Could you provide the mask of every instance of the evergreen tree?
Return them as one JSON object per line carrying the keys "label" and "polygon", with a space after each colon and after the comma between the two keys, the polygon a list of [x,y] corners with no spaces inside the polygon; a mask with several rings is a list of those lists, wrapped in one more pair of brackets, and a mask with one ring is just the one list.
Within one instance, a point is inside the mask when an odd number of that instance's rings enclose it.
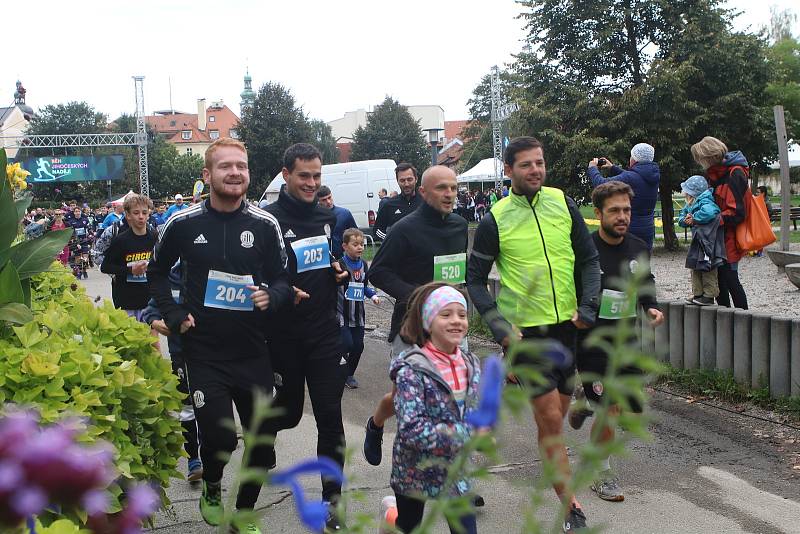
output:
{"label": "evergreen tree", "polygon": [[251,180],[250,196],[259,197],[263,191],[283,166],[283,154],[286,148],[294,143],[301,142],[315,143],[314,130],[301,107],[297,106],[293,95],[288,89],[276,82],[268,82],[261,87],[252,106],[245,109],[238,127],[239,138],[247,145]]}
{"label": "evergreen tree", "polygon": [[350,160],[357,161],[376,159],[391,159],[398,163],[409,162],[421,171],[430,165],[430,150],[426,142],[419,124],[408,111],[407,107],[387,96],[381,104],[375,107],[374,111],[368,116],[366,127],[359,127],[354,134],[354,138]]}

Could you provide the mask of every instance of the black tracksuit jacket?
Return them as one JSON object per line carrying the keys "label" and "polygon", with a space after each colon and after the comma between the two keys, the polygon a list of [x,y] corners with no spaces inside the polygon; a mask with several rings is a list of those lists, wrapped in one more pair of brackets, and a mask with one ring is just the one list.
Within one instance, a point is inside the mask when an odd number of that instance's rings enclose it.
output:
{"label": "black tracksuit jacket", "polygon": [[393,225],[370,266],[370,280],[374,286],[380,288],[396,300],[392,318],[389,338],[391,342],[399,331],[402,320],[406,312],[409,297],[416,288],[433,280],[434,257],[461,253],[465,253],[467,248],[467,223],[465,219],[453,213],[444,216],[424,202],[419,208]]}
{"label": "black tracksuit jacket", "polygon": [[[171,331],[178,332],[181,324],[191,313],[197,325],[188,330],[181,338],[187,360],[195,359],[206,360],[234,359],[267,355],[265,332],[265,324],[285,311],[281,310],[293,297],[286,270],[286,255],[279,225],[274,217],[244,201],[238,210],[226,213],[214,210],[207,201],[174,214],[164,226],[147,271],[151,294]],[[269,307],[264,313],[256,308],[251,311],[228,310],[204,306],[210,269],[236,275],[251,275],[255,284],[267,283],[270,300]],[[169,278],[170,270],[180,257],[182,268],[182,304],[176,303],[172,295]]]}
{"label": "black tracksuit jacket", "polygon": [[288,260],[287,268],[290,284],[308,293],[310,298],[302,300],[298,305],[284,310],[269,326],[269,330],[284,337],[301,338],[317,334],[327,334],[333,329],[338,331],[337,306],[337,282],[332,268],[311,270],[297,273],[297,259],[291,243],[305,238],[325,236],[332,251],[330,239],[337,220],[332,211],[321,206],[317,202],[307,203],[298,200],[289,195],[284,188],[280,193],[277,201],[267,206],[265,210],[279,221],[283,234]]}
{"label": "black tracksuit jacket", "polygon": [[401,194],[387,199],[383,202],[378,211],[373,229],[373,235],[376,240],[383,240],[392,226],[425,203],[418,189],[412,197],[407,198]]}

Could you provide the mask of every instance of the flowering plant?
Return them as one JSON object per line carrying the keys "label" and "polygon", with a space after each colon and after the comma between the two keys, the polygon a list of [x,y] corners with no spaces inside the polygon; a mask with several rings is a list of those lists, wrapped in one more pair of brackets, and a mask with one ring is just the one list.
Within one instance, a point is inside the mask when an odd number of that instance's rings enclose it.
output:
{"label": "flowering plant", "polygon": [[26,178],[31,173],[21,167],[20,163],[15,163],[13,164],[6,164],[6,176],[10,187],[18,191],[26,190],[28,186]]}

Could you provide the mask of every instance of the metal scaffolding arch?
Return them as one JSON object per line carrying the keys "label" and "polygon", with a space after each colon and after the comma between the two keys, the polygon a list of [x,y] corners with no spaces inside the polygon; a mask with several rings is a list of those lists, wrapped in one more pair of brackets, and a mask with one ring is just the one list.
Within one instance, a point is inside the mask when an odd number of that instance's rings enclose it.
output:
{"label": "metal scaffolding arch", "polygon": [[491,104],[491,117],[493,140],[494,168],[495,172],[495,187],[501,190],[503,183],[503,170],[500,163],[503,159],[502,124],[511,114],[518,110],[518,105],[514,103],[505,103],[501,92],[499,68],[494,65],[491,70],[490,86]]}
{"label": "metal scaffolding arch", "polygon": [[149,188],[147,144],[147,136],[145,126],[145,118],[143,92],[143,76],[134,76],[135,86],[136,112],[137,131],[133,133],[105,133],[83,134],[39,135],[5,136],[0,138],[3,142],[2,146],[9,148],[55,148],[78,147],[120,146],[137,146],[139,170],[140,193],[149,197]]}

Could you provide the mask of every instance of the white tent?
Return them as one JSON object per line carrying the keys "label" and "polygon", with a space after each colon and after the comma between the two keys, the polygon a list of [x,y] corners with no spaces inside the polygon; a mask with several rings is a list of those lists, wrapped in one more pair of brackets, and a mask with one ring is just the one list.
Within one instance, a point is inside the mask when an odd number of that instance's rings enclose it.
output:
{"label": "white tent", "polygon": [[112,201],[112,204],[122,204],[127,196],[131,194],[135,194],[131,189],[130,191],[121,197],[117,199]]}
{"label": "white tent", "polygon": [[[495,183],[495,171],[494,158],[488,158],[481,161],[473,167],[460,175],[457,178],[459,184],[478,183],[488,182]],[[502,175],[503,172],[503,163],[498,160],[498,167]],[[504,182],[509,179],[504,176],[503,177]]]}

